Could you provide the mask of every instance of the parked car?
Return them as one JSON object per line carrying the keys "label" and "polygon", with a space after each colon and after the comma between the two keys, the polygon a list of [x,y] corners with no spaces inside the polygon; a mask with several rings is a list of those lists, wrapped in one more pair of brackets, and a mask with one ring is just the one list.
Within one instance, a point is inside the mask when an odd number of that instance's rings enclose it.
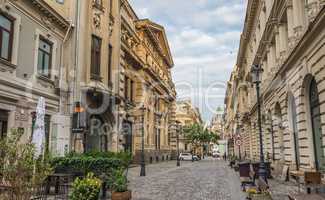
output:
{"label": "parked car", "polygon": [[219,151],[213,151],[212,153],[212,157],[217,158],[221,156]]}
{"label": "parked car", "polygon": [[[180,153],[179,159],[185,161],[192,161],[192,154],[190,153]],[[193,159],[194,161],[198,161],[199,160],[198,156],[194,155],[193,154]]]}
{"label": "parked car", "polygon": [[198,161],[202,159],[198,156],[196,155],[193,155],[193,159],[194,161]]}

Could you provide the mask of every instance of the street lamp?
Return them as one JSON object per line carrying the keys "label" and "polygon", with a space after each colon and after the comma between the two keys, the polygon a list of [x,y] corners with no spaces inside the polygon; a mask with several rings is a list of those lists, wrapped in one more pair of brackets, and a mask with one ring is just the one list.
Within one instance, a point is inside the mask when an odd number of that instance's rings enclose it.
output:
{"label": "street lamp", "polygon": [[144,146],[144,121],[145,111],[146,109],[144,105],[139,109],[142,111],[142,133],[141,137],[142,141],[141,140],[142,145],[141,150],[141,157],[140,166],[141,164],[140,176],[146,176],[145,163]]}
{"label": "street lamp", "polygon": [[178,121],[176,121],[176,131],[177,147],[177,164],[176,164],[178,168],[180,165],[180,160],[179,156],[180,158],[179,145],[179,136],[181,127],[181,123]]}
{"label": "street lamp", "polygon": [[261,117],[261,110],[260,95],[260,91],[261,75],[263,72],[261,65],[252,65],[251,70],[252,81],[256,86],[257,105],[258,117],[259,134],[260,150],[260,157],[259,172],[258,172],[260,177],[261,177],[267,182],[266,170],[266,166],[264,161],[263,142],[262,130]]}

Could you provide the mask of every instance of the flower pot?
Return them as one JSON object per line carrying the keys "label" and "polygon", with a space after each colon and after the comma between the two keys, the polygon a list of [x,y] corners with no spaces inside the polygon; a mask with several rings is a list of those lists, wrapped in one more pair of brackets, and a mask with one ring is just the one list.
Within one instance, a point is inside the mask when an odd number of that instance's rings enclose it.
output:
{"label": "flower pot", "polygon": [[132,192],[130,191],[126,191],[124,192],[112,192],[112,198],[110,199],[115,200],[131,200],[132,196]]}
{"label": "flower pot", "polygon": [[250,194],[248,195],[249,199],[254,200],[272,200],[272,198],[270,194]]}

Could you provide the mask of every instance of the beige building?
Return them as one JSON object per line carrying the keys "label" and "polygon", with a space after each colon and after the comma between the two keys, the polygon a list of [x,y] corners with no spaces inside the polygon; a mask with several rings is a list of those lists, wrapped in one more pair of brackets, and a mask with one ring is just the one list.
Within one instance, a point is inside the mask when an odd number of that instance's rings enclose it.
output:
{"label": "beige building", "polygon": [[224,109],[222,107],[218,107],[216,111],[215,112],[214,116],[212,118],[209,126],[209,130],[220,136],[220,139],[223,139],[224,137]]}
{"label": "beige building", "polygon": [[5,137],[11,128],[18,128],[26,133],[24,136],[26,140],[31,136],[32,118],[32,113],[40,96],[45,97],[46,107],[46,140],[48,148],[55,154],[62,155],[70,150],[80,152],[96,150],[105,151],[131,150],[137,156],[140,150],[142,127],[144,127],[146,160],[164,160],[170,157],[171,148],[170,143],[174,130],[169,125],[174,123],[175,115],[175,102],[176,92],[171,77],[171,69],[174,65],[165,31],[163,27],[149,20],[142,20],[138,18],[127,1],[113,0],[93,0],[89,1],[71,0],[0,0],[0,10],[1,20],[0,79],[2,83],[0,89],[0,123],[1,137]]}
{"label": "beige building", "polygon": [[[244,29],[241,38],[236,67],[229,82],[227,97],[227,120],[229,125],[234,123],[234,114],[239,113],[239,124],[245,135],[244,149],[250,159],[259,159],[259,142],[256,106],[256,93],[250,82],[250,73],[251,65],[258,64],[262,66],[264,70],[261,88],[263,135],[264,153],[277,166],[289,165],[291,170],[323,170],[325,166],[324,155],[324,146],[325,142],[323,125],[325,122],[324,107],[323,103],[325,99],[323,93],[325,85],[323,82],[325,75],[324,67],[325,63],[324,59],[325,51],[324,45],[325,41],[325,2],[321,0],[302,1],[298,0],[267,0],[263,1],[249,0],[248,3]],[[235,94],[236,97],[230,96]]]}
{"label": "beige building", "polygon": [[[183,127],[184,127],[195,124],[202,124],[203,123],[200,112],[198,108],[194,106],[190,100],[185,100],[181,101],[177,101],[176,106],[176,121],[180,122]],[[183,134],[179,136],[179,148],[181,152],[184,151],[191,151],[191,147],[186,140]],[[176,150],[176,138],[173,138],[172,146],[174,150],[175,148]]]}
{"label": "beige building", "polygon": [[145,158],[147,162],[167,160],[171,158],[171,137],[173,133],[170,125],[174,123],[174,107],[176,96],[175,87],[171,75],[171,69],[174,65],[165,31],[163,27],[147,19],[139,19],[130,5],[126,0],[121,9],[121,49],[120,53],[121,57],[120,90],[123,100],[120,107],[121,111],[121,120],[124,132],[123,144],[125,149],[130,150],[135,153],[135,160],[139,160],[142,146],[142,139],[144,140]]}
{"label": "beige building", "polygon": [[72,47],[70,53],[73,63],[70,67],[70,73],[71,103],[72,105],[80,103],[83,111],[82,117],[78,124],[81,129],[76,132],[73,128],[73,132],[72,150],[81,151],[99,150],[104,151],[108,150],[117,151],[119,148],[118,139],[119,125],[118,104],[120,103],[119,88],[119,75],[120,36],[120,0],[107,1],[99,0],[93,0],[91,1],[75,1],[69,8],[70,14],[74,20],[75,27],[73,35],[70,42]]}
{"label": "beige building", "polygon": [[15,128],[23,132],[23,139],[26,141],[30,139],[32,132],[32,123],[34,114],[39,97],[44,97],[46,104],[45,129],[45,139],[47,148],[56,155],[62,155],[70,149],[70,118],[68,93],[69,95],[68,79],[65,75],[69,62],[64,59],[67,49],[67,40],[71,33],[71,22],[64,16],[65,12],[62,5],[57,3],[51,2],[57,9],[54,9],[48,4],[50,1],[25,0],[17,1],[2,0],[0,3],[0,32],[1,37],[0,52],[0,79],[1,83],[0,92],[0,137],[3,138],[10,134],[10,129]]}

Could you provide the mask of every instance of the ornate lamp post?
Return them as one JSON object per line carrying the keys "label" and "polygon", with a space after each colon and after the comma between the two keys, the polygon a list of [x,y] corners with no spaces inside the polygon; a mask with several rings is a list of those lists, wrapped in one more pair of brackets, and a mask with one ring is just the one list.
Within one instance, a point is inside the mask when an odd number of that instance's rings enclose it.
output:
{"label": "ornate lamp post", "polygon": [[141,141],[142,145],[141,150],[141,157],[140,166],[141,164],[140,176],[146,176],[145,163],[144,146],[144,119],[145,111],[146,109],[144,105],[139,109],[142,111],[142,124]]}
{"label": "ornate lamp post", "polygon": [[262,133],[261,114],[261,110],[260,95],[260,91],[261,75],[263,72],[263,70],[261,66],[259,65],[252,65],[251,70],[252,81],[256,86],[257,105],[258,117],[259,134],[260,150],[260,156],[259,175],[260,177],[267,182],[266,165],[265,166],[263,147],[263,137]]}

